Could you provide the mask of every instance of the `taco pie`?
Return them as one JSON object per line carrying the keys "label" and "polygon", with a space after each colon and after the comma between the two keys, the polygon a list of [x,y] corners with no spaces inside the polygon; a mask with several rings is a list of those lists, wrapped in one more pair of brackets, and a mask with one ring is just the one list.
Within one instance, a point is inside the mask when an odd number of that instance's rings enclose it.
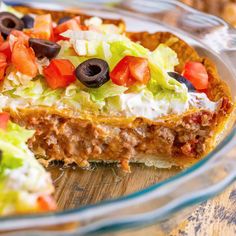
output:
{"label": "taco pie", "polygon": [[130,172],[129,163],[136,162],[160,168],[167,168],[174,166],[185,168],[202,158],[214,148],[233,115],[234,108],[229,88],[219,76],[216,67],[209,59],[200,57],[194,49],[181,39],[169,32],[150,33],[146,32],[126,32],[124,21],[87,16],[82,14],[35,9],[20,6],[13,8],[6,7],[0,14],[0,29],[2,33],[0,48],[0,82],[0,108],[10,114],[12,121],[29,130],[36,130],[28,142],[28,147],[46,167],[51,161],[62,161],[66,165],[74,162],[81,167],[89,167],[89,162],[117,162],[123,170]]}

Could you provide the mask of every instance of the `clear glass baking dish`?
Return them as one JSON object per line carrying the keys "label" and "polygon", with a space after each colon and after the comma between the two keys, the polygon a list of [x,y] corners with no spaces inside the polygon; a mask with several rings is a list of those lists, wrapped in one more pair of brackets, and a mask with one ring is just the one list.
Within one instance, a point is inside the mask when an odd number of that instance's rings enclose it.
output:
{"label": "clear glass baking dish", "polygon": [[[0,218],[0,234],[8,235],[84,235],[113,234],[117,231],[130,229],[155,224],[160,225],[163,232],[166,232],[168,227],[164,227],[169,221],[173,225],[192,209],[193,205],[208,199],[223,190],[236,179],[236,166],[234,145],[236,141],[236,129],[232,128],[215,150],[206,157],[190,168],[182,171],[176,169],[162,170],[136,165],[131,166],[133,171],[130,175],[124,175],[114,166],[105,166],[95,165],[91,171],[80,170],[75,167],[63,169],[58,166],[50,167],[56,189],[55,195],[59,205],[59,210],[48,214],[26,215]],[[76,0],[58,1],[51,1],[43,0],[29,1],[25,0],[19,1],[9,0],[5,3],[27,5],[38,8],[68,11],[76,11],[92,15],[96,15],[107,18],[121,18],[125,20],[128,31],[169,31],[175,33],[197,49],[199,53],[212,59],[218,67],[221,78],[225,79],[231,88],[234,98],[236,94],[236,31],[219,18],[196,11],[176,1],[166,0],[141,0],[109,1],[114,4],[96,4],[108,1],[80,1]]]}

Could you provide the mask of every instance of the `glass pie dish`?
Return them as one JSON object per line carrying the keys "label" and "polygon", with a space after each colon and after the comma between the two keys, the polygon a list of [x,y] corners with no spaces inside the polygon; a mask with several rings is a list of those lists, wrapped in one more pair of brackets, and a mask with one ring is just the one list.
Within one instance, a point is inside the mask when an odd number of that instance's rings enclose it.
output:
{"label": "glass pie dish", "polygon": [[[75,166],[66,169],[56,165],[50,167],[49,170],[52,174],[56,188],[55,196],[59,206],[59,210],[55,212],[46,214],[25,215],[0,218],[0,231],[6,234],[25,235],[76,235],[107,234],[122,230],[145,226],[158,222],[163,224],[167,223],[167,218],[174,219],[180,218],[184,209],[189,210],[191,206],[209,198],[221,191],[234,181],[236,174],[236,164],[234,158],[234,152],[228,152],[233,148],[236,138],[236,131],[233,127],[225,133],[222,142],[206,157],[193,166],[183,171],[177,169],[161,170],[136,164],[132,166],[132,173],[128,175],[121,173],[113,166],[95,164],[90,171],[78,170]],[[236,32],[229,25],[219,18],[198,12],[178,2],[172,1],[153,1],[129,0],[121,2],[113,1],[113,4],[98,4],[87,1],[85,3],[70,0],[66,1],[29,1],[5,1],[9,4],[21,4],[36,8],[41,8],[68,11],[76,11],[91,15],[95,15],[107,18],[122,18],[126,23],[128,31],[169,31],[174,33],[194,47],[200,55],[210,57],[218,68],[221,78],[225,79],[231,88],[234,98],[236,94],[236,73],[235,69],[236,43]]]}

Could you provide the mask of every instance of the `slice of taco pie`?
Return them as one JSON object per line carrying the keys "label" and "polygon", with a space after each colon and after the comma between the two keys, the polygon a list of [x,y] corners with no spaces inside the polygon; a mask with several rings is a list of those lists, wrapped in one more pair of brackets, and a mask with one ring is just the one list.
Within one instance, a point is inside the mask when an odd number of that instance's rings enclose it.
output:
{"label": "slice of taco pie", "polygon": [[38,163],[33,154],[29,149],[26,143],[27,140],[33,136],[34,132],[35,131],[27,130],[9,121],[9,114],[1,111],[0,116],[0,215],[7,215],[29,213],[55,210],[56,205],[51,195],[55,191],[51,181],[50,174],[46,172],[42,166]]}
{"label": "slice of taco pie", "polygon": [[152,34],[145,32],[130,33],[125,31],[125,23],[121,20],[104,19],[71,13],[41,10],[24,7],[6,8],[0,14],[0,24],[4,24],[3,18],[14,23],[15,27],[3,26],[0,48],[0,78],[1,82],[0,93],[0,107],[11,114],[11,120],[22,126],[36,131],[28,141],[29,147],[45,165],[55,160],[62,161],[66,164],[75,163],[82,167],[88,167],[90,162],[118,162],[123,170],[130,171],[129,163],[137,162],[161,168],[176,166],[183,168],[192,164],[211,151],[215,146],[233,115],[233,107],[231,95],[228,87],[219,77],[215,66],[209,59],[200,57],[192,47],[171,33],[159,32]]}

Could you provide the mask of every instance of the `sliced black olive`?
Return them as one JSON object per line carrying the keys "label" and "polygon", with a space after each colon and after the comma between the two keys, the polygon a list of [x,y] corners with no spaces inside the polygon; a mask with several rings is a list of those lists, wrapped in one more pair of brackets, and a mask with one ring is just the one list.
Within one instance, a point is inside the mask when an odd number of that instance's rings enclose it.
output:
{"label": "sliced black olive", "polygon": [[0,12],[0,31],[2,34],[5,39],[8,35],[9,35],[12,30],[22,30],[24,27],[24,22],[20,19],[14,15],[8,12]]}
{"label": "sliced black olive", "polygon": [[24,28],[33,28],[34,24],[34,18],[29,15],[24,15],[21,19],[24,23]]}
{"label": "sliced black olive", "polygon": [[101,86],[109,80],[109,67],[106,61],[105,61],[101,59],[94,58],[85,61],[78,66],[75,71],[75,74],[78,80],[86,86],[92,88],[97,88]]}
{"label": "sliced black olive", "polygon": [[30,38],[29,41],[29,46],[33,48],[34,51],[37,58],[41,58],[46,57],[49,59],[51,59],[57,56],[61,48],[62,47],[58,44],[57,43],[46,40],[33,38]]}
{"label": "sliced black olive", "polygon": [[58,22],[58,26],[59,25],[73,18],[70,17],[68,16],[66,17],[60,18]]}
{"label": "sliced black olive", "polygon": [[175,79],[176,80],[181,83],[184,83],[188,89],[188,91],[194,91],[196,90],[192,83],[189,81],[183,76],[175,72],[168,72],[168,75]]}

